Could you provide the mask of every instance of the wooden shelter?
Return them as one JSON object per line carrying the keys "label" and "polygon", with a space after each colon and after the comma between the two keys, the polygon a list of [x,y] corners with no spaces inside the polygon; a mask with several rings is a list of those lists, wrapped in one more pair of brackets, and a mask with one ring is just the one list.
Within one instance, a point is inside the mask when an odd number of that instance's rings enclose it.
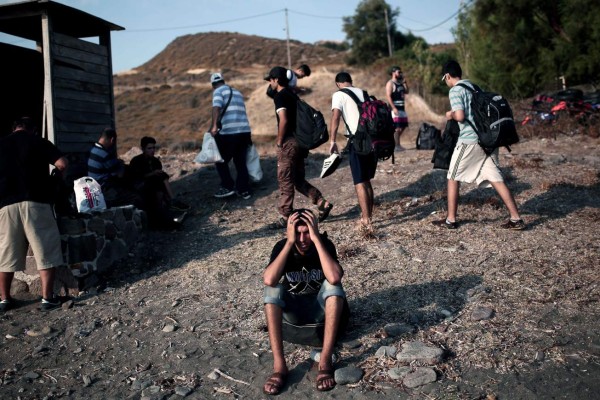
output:
{"label": "wooden shelter", "polygon": [[115,127],[115,120],[110,32],[124,28],[79,10],[48,0],[14,1],[0,7],[0,32],[32,41],[34,49],[0,42],[0,80],[3,91],[0,101],[0,135],[10,132],[12,122],[19,117],[27,115],[35,120],[42,135],[55,143],[62,152],[67,154],[76,165],[84,162],[89,150],[105,127]]}

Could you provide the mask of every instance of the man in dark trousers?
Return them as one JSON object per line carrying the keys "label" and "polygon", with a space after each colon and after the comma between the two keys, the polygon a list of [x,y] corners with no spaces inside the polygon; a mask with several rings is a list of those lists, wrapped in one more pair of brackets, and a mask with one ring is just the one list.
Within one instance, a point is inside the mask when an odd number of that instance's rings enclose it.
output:
{"label": "man in dark trousers", "polygon": [[264,394],[275,395],[280,393],[288,374],[283,349],[282,323],[284,314],[294,313],[293,319],[303,320],[309,317],[312,323],[324,322],[323,343],[316,381],[316,390],[325,391],[333,389],[335,385],[332,357],[336,339],[344,321],[345,293],[341,284],[343,270],[338,261],[335,246],[326,236],[319,233],[317,217],[309,210],[301,209],[292,212],[288,219],[285,238],[276,243],[272,251],[269,264],[265,270],[263,276],[265,286],[264,303],[270,342],[274,360],[273,373],[267,380],[263,388]]}
{"label": "man in dark trousers", "polygon": [[333,207],[333,204],[327,201],[318,189],[305,180],[305,159],[308,155],[308,151],[300,149],[294,136],[296,125],[296,114],[298,97],[288,88],[287,68],[278,66],[271,69],[265,80],[269,81],[271,89],[275,90],[274,100],[278,129],[276,141],[278,165],[277,175],[280,191],[279,218],[271,227],[276,228],[282,228],[287,226],[287,221],[293,208],[295,190],[310,198],[311,202],[318,207],[320,223],[325,220]]}
{"label": "man in dark trousers", "polygon": [[42,296],[41,309],[46,311],[60,306],[61,302],[54,294],[54,286],[55,268],[64,264],[60,236],[51,205],[53,189],[48,167],[53,164],[61,173],[66,170],[68,162],[51,142],[36,135],[33,123],[30,118],[21,118],[13,124],[13,133],[0,139],[0,312],[6,311],[14,306],[14,301],[9,294],[15,271],[24,271],[28,247],[32,249],[40,275]]}

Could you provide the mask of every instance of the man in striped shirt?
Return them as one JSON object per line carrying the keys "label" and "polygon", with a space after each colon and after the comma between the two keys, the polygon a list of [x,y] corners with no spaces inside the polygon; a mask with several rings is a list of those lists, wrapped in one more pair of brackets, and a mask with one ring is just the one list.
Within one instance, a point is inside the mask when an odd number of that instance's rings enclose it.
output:
{"label": "man in striped shirt", "polygon": [[501,198],[510,213],[510,219],[500,226],[505,229],[522,230],[526,227],[520,216],[513,196],[504,181],[502,173],[499,168],[498,149],[488,155],[479,144],[477,134],[467,120],[475,124],[473,113],[471,109],[471,92],[458,84],[464,84],[473,88],[472,83],[466,79],[462,79],[462,70],[458,62],[451,60],[444,65],[442,79],[450,89],[449,95],[451,110],[446,113],[447,120],[456,120],[461,128],[457,143],[452,156],[447,177],[448,181],[447,189],[448,209],[446,220],[433,221],[433,224],[450,229],[457,229],[456,215],[457,215],[460,182],[475,183],[480,187],[493,187]]}
{"label": "man in striped shirt", "polygon": [[88,160],[88,175],[97,181],[102,187],[103,194],[108,207],[112,207],[133,204],[138,208],[145,209],[142,200],[124,180],[124,164],[122,160],[118,159],[116,154],[117,132],[112,128],[105,128],[99,139],[92,148]]}
{"label": "man in striped shirt", "polygon": [[[216,168],[221,180],[221,188],[213,195],[217,198],[224,198],[237,194],[244,199],[249,199],[251,196],[248,171],[246,164],[246,155],[249,147],[252,143],[250,127],[242,94],[237,90],[226,84],[223,77],[220,73],[212,73],[210,80],[214,89],[212,101],[212,123],[210,131],[215,139],[224,162],[216,164]],[[232,178],[229,169],[229,162],[233,159],[237,174],[235,182]]]}
{"label": "man in striped shirt", "polygon": [[103,188],[113,177],[122,177],[124,168],[122,161],[117,158],[116,153],[117,132],[111,128],[105,128],[98,141],[94,145],[90,151],[88,162],[88,175],[97,181]]}

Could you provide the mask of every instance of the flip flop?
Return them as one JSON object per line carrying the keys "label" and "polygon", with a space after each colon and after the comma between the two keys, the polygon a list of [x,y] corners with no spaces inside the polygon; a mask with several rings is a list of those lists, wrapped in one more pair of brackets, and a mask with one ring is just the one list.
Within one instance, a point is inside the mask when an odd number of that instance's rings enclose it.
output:
{"label": "flip flop", "polygon": [[[331,369],[326,369],[324,370],[318,370],[318,374],[317,375],[318,377],[316,381],[316,389],[319,391],[323,392],[331,390],[336,386],[336,383],[334,379],[334,371]],[[324,386],[324,382],[329,379],[333,380],[333,385],[332,385],[328,387]]]}
{"label": "flip flop", "polygon": [[[318,219],[319,222],[323,222],[328,216],[330,212],[333,207],[333,204],[323,199],[319,206],[317,207],[319,212]],[[325,203],[327,203],[330,205],[326,206],[325,207]]]}
{"label": "flip flop", "polygon": [[[267,380],[263,386],[263,393],[267,395],[277,395],[281,393],[281,390],[285,383],[287,375],[279,372],[273,372]],[[268,383],[274,391],[266,391],[265,387]]]}

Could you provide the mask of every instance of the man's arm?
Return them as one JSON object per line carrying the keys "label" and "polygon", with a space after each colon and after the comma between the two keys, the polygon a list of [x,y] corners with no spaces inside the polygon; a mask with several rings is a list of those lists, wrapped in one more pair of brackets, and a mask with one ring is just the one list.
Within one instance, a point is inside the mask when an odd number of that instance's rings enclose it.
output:
{"label": "man's arm", "polygon": [[218,132],[218,130],[217,123],[219,119],[221,111],[221,107],[217,106],[213,106],[212,111],[212,122],[210,132],[214,137]]}
{"label": "man's arm", "polygon": [[67,169],[68,165],[68,160],[64,157],[60,157],[55,161],[54,165],[61,173],[65,171]]}
{"label": "man's arm", "polygon": [[393,102],[392,97],[393,87],[393,83],[390,79],[386,84],[386,98],[393,112],[397,113],[398,111]]}
{"label": "man's arm", "polygon": [[281,147],[283,143],[283,139],[284,139],[287,126],[289,122],[287,116],[287,110],[284,108],[282,108],[276,111],[279,117],[278,131],[277,135],[277,139],[276,143],[278,147]]}
{"label": "man's arm", "polygon": [[458,110],[454,110],[446,112],[446,119],[449,120],[455,120],[458,122],[463,122],[465,118],[465,115],[464,110],[460,109],[456,109]]}
{"label": "man's arm", "polygon": [[330,155],[338,151],[336,140],[337,133],[339,128],[340,120],[342,115],[340,110],[336,108],[332,108],[332,116],[330,124],[331,129],[330,142]]}
{"label": "man's arm", "polygon": [[310,233],[311,239],[317,250],[321,264],[325,277],[330,284],[335,285],[340,283],[343,276],[343,270],[337,260],[335,260],[326,247],[322,238],[318,230],[318,219],[311,211],[304,211],[300,218],[306,223]]}
{"label": "man's arm", "polygon": [[273,287],[277,285],[283,274],[287,259],[295,244],[296,234],[296,226],[299,219],[298,218],[297,214],[293,214],[288,219],[288,223],[286,227],[286,241],[283,247],[277,256],[272,260],[263,273],[263,280],[265,285]]}

